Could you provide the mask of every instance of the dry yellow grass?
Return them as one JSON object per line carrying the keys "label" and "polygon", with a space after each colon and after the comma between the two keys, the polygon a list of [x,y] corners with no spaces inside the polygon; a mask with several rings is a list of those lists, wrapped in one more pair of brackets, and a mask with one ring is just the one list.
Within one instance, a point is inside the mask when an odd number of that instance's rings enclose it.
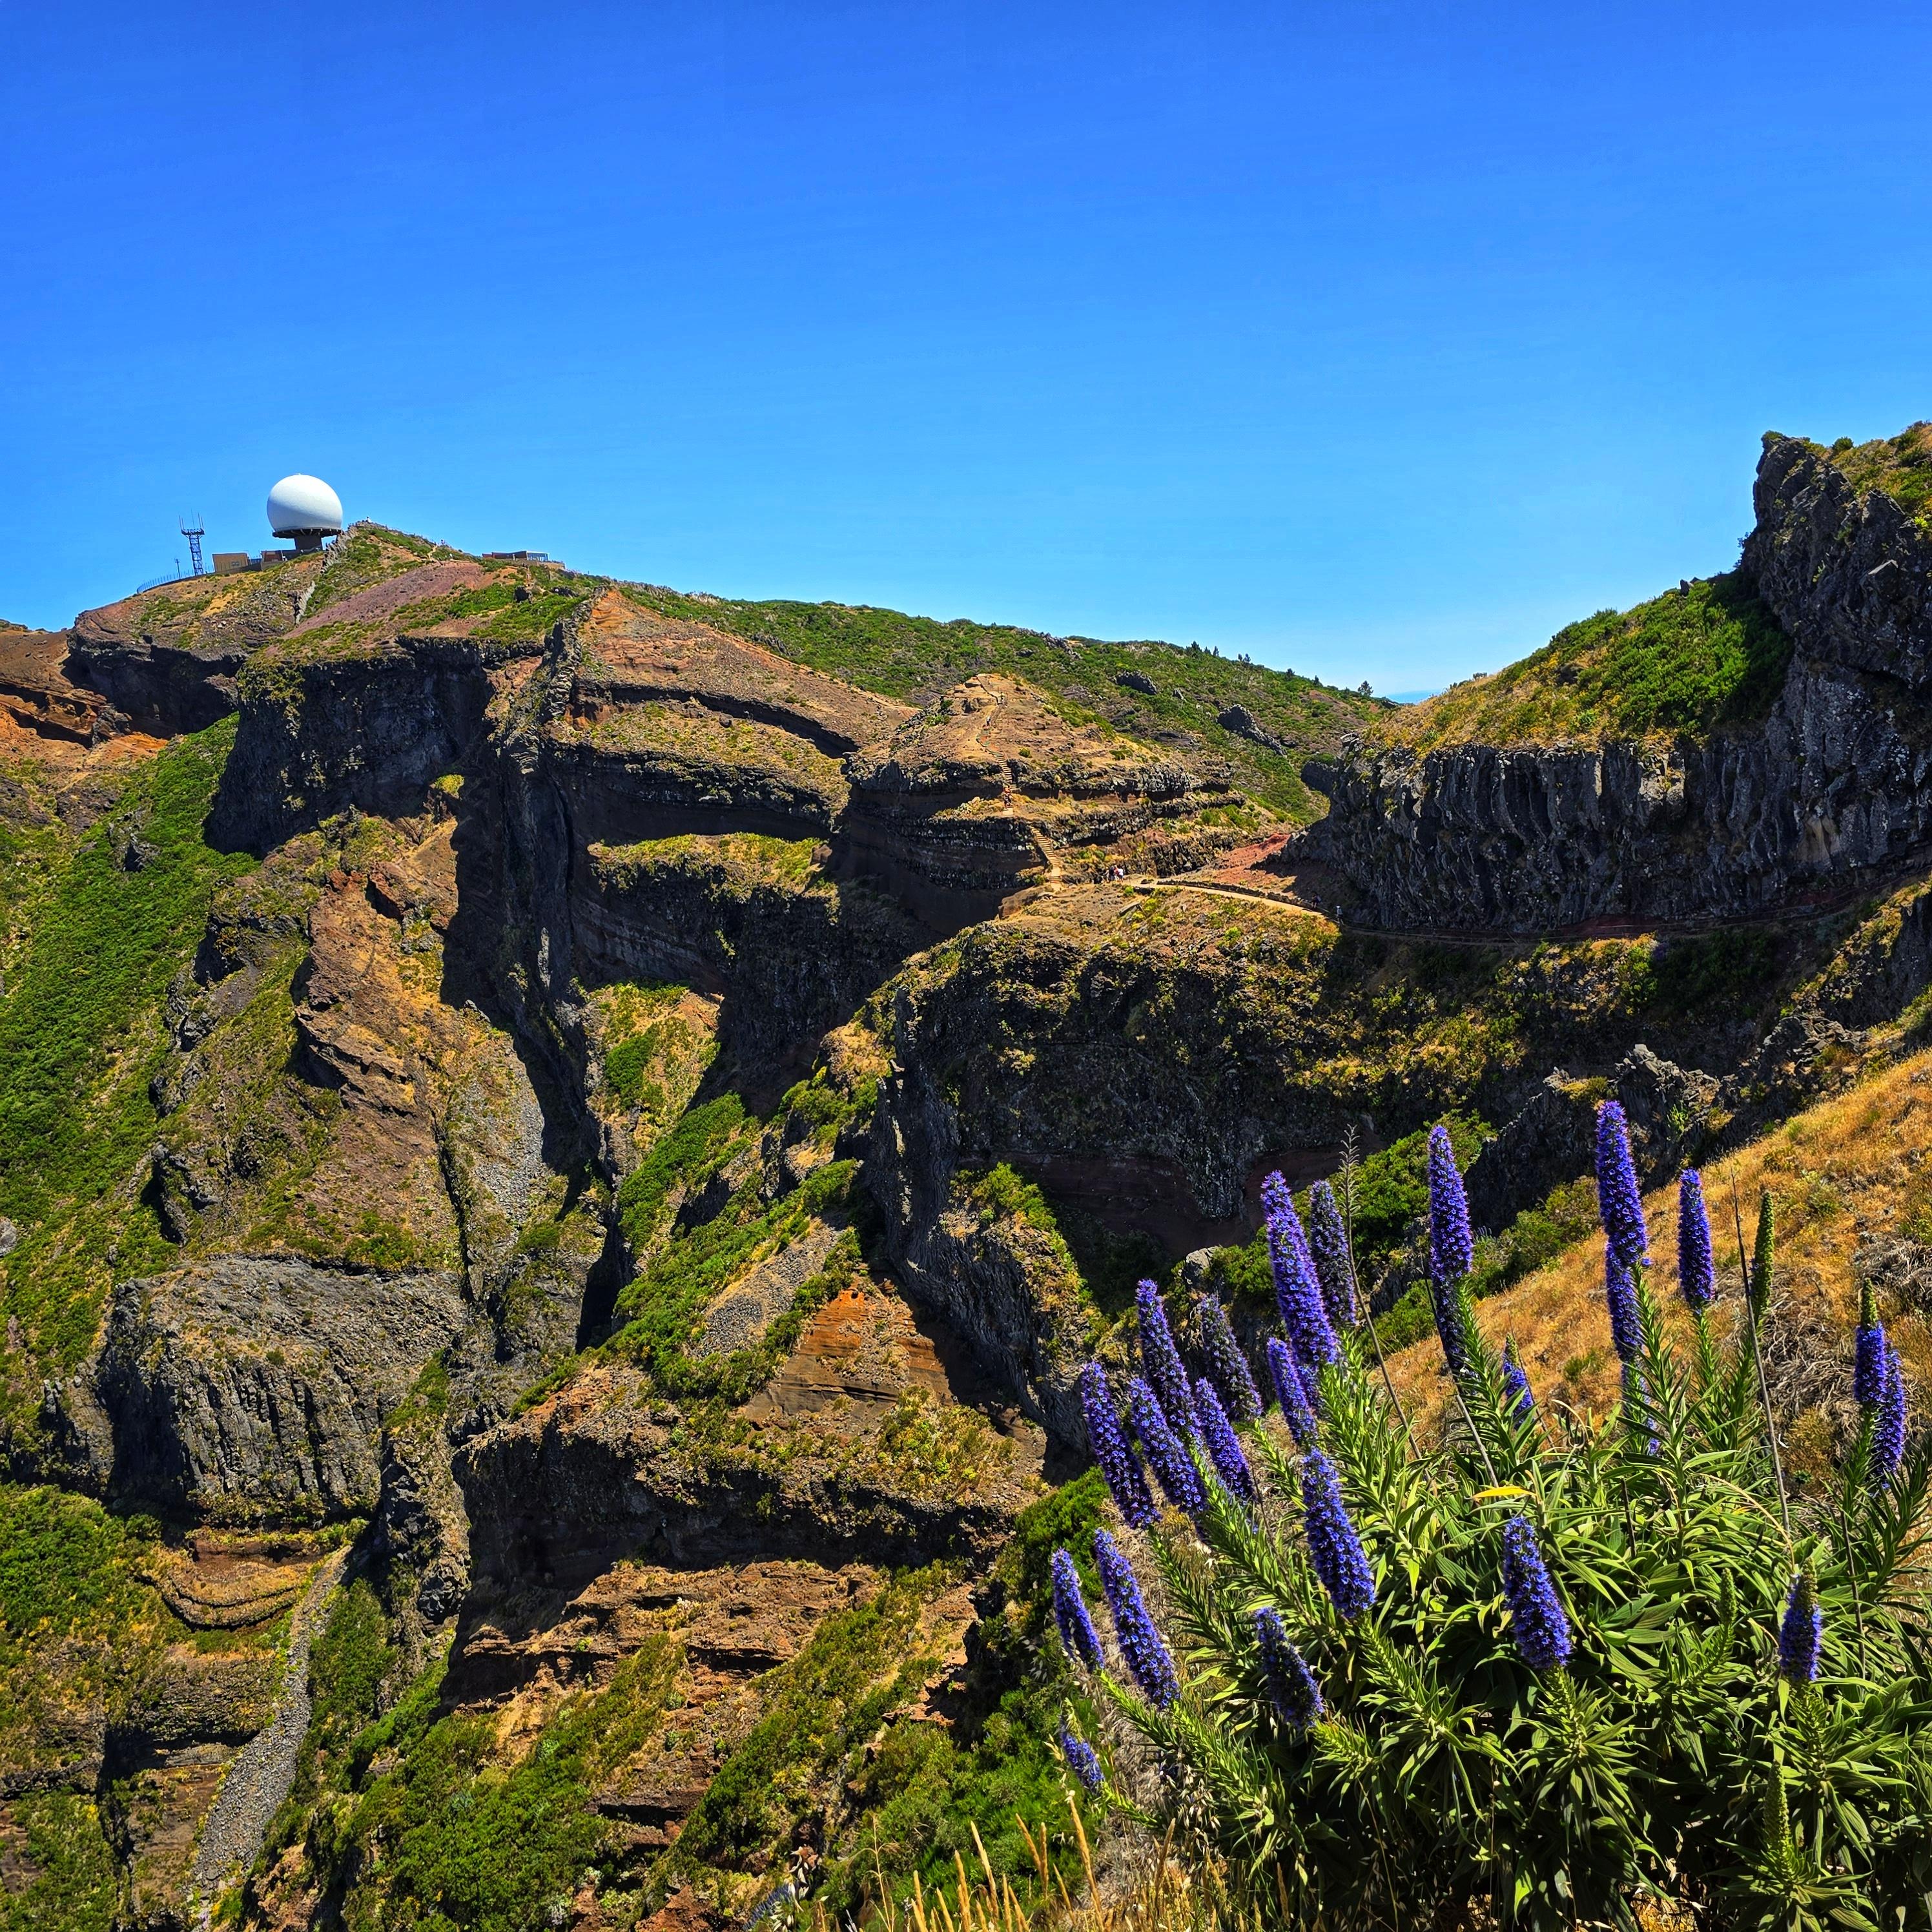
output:
{"label": "dry yellow grass", "polygon": [[[1778,1280],[1794,1300],[1820,1308],[1842,1329],[1848,1363],[1858,1299],[1852,1264],[1858,1240],[1867,1234],[1932,1232],[1932,1049],[1898,1060],[1702,1171],[1720,1270],[1720,1312],[1727,1321],[1738,1305],[1740,1278],[1732,1206],[1734,1189],[1747,1244],[1751,1240],[1760,1189],[1772,1192],[1778,1221]],[[1511,1289],[1478,1306],[1481,1330],[1495,1345],[1512,1336],[1540,1403],[1564,1402],[1585,1413],[1604,1414],[1616,1403],[1619,1382],[1602,1289],[1602,1242],[1593,1236]],[[1674,1333],[1688,1331],[1676,1291],[1676,1190],[1674,1181],[1646,1197],[1654,1288]],[[1437,1420],[1449,1394],[1439,1347],[1432,1336],[1392,1358],[1389,1366],[1406,1405]],[[1912,1388],[1922,1390],[1932,1374],[1932,1330],[1918,1312],[1883,1309]]]}
{"label": "dry yellow grass", "polygon": [[[1238,1922],[1224,1918],[1202,1887],[1191,1880],[1165,1844],[1148,1846],[1144,1867],[1132,1881],[1115,1886],[1096,1874],[1092,1851],[1076,1806],[1067,1805],[1084,1873],[1081,1885],[1072,1889],[1050,1864],[1044,1822],[1035,1831],[1018,1819],[1036,1866],[1034,1879],[1019,1889],[994,1874],[976,1826],[976,1870],[956,1852],[954,1884],[928,1891],[916,1879],[911,1897],[897,1900],[881,1880],[860,1918],[865,1932],[1248,1932]],[[832,1932],[824,1906],[814,1904],[809,1921],[814,1932]]]}

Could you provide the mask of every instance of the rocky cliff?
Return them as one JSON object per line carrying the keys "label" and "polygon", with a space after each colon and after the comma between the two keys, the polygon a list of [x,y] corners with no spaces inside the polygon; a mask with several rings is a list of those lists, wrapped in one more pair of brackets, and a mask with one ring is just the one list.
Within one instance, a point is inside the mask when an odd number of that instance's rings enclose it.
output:
{"label": "rocky cliff", "polygon": [[[1760,483],[1760,528],[1790,534],[1747,568],[1794,641],[1778,704],[1688,743],[1344,758],[1342,734],[1387,730],[1385,707],[1202,654],[943,625],[843,607],[747,606],[484,558],[364,525],[322,557],[145,594],[47,638],[0,633],[1,833],[16,866],[0,880],[2,1486],[32,1589],[0,1592],[0,1882],[56,1926],[344,1924],[718,1926],[744,1918],[800,1846],[824,1855],[824,1897],[843,1910],[874,1866],[897,1880],[973,1848],[1018,1870],[1018,1833],[1065,1804],[1052,1736],[1073,1687],[1040,1647],[1045,1551],[1098,1517],[1074,1381],[1087,1360],[1126,1360],[1138,1275],[1250,1290],[1258,1188],[1277,1166],[1298,1186],[1359,1154],[1397,1274],[1414,1132],[1443,1113],[1486,1147],[1472,1178],[1498,1239],[1572,1184],[1593,1098],[1616,1083],[1656,1165],[1774,1115],[1828,1082],[1918,997],[1930,957],[1922,881],[1861,920],[1806,920],[1751,938],[1402,939],[1336,923],[1330,878],[1300,879],[1292,755],[1328,754],[1339,800],[1324,849],[1383,917],[1358,856],[1396,841],[1402,916],[1450,890],[1449,852],[1480,851],[1466,884],[1492,926],[1598,916],[1588,881],[1708,807],[1684,772],[1805,730],[1828,684],[1910,729],[1910,599],[1860,585],[1919,539],[1797,446]],[[1460,813],[1486,784],[1538,838],[1368,833],[1349,806],[1441,760]],[[1699,917],[1796,890],[1769,834],[1726,862],[1658,858],[1654,890]],[[1835,806],[1833,837],[1908,851],[1865,773]],[[1658,794],[1641,833],[1603,799]]]}
{"label": "rocky cliff", "polygon": [[[1768,437],[1754,493],[1756,524],[1744,544],[1739,574],[1790,640],[1789,669],[1761,722],[1631,738],[1583,732],[1564,742],[1462,742],[1370,749],[1310,767],[1308,776],[1332,800],[1327,818],[1304,836],[1306,853],[1335,867],[1348,880],[1364,917],[1386,927],[1534,931],[1600,920],[1676,920],[1758,914],[1809,896],[1853,893],[1923,856],[1932,808],[1932,714],[1925,704],[1932,540],[1881,488],[1858,491],[1832,454],[1788,437]],[[1410,730],[1426,744],[1427,718]]]}

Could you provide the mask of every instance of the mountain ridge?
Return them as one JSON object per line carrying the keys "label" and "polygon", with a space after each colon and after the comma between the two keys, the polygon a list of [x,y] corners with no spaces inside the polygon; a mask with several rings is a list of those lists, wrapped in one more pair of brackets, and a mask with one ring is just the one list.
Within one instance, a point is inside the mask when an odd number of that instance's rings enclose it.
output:
{"label": "mountain ridge", "polygon": [[[1629,854],[1558,815],[1492,852],[1458,830],[1443,774],[1498,766],[1603,818],[1626,760],[1640,790],[1662,752],[1383,742],[1426,720],[1210,654],[811,605],[730,604],[447,548],[362,524],[333,552],[83,612],[68,632],[0,636],[0,1869],[9,1898],[62,1932],[190,1925],[217,1906],[241,1924],[716,1928],[742,1921],[807,1849],[832,1911],[968,1856],[1030,1870],[1015,1813],[1077,1882],[1056,1726],[1097,1716],[1049,1644],[1046,1554],[1105,1520],[1076,1388],[1084,1365],[1132,1361],[1135,1281],[1160,1280],[1193,1352],[1196,1292],[1222,1292],[1250,1342],[1270,1296],[1252,1240],[1263,1177],[1306,1183],[1360,1160],[1363,1273],[1392,1352],[1415,1334],[1420,1130],[1448,1117],[1472,1167],[1485,1292],[1570,1298],[1589,1109],[1622,1094],[1646,1174],[1739,1148],[1910,1054],[1932,968],[1932,873],[1873,903],[1804,908],[1778,894],[1592,899]],[[1768,449],[1754,579],[1770,608],[1798,609],[1841,529],[1866,566],[1823,594],[1786,674],[1870,695],[1900,651],[1898,592],[1867,582],[1919,538],[1808,445]],[[1451,944],[1400,922],[1438,906],[1472,850],[1479,878]],[[1420,771],[1429,834],[1357,800]],[[1342,775],[1330,821],[1293,774],[1311,749]],[[1874,1191],[1886,1235],[1916,1241],[1900,1192]],[[1552,933],[1610,904],[1624,930]],[[1718,718],[1712,746],[1769,728]]]}

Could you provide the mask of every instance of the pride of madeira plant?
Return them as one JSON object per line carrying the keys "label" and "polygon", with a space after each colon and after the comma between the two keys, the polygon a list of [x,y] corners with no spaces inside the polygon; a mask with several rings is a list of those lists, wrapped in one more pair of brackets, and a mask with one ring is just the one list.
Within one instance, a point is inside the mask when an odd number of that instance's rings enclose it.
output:
{"label": "pride of madeira plant", "polygon": [[[1326,1928],[1635,1927],[1646,1900],[1672,1900],[1708,1928],[1923,1928],[1932,1924],[1932,1667],[1926,1570],[1928,1451],[1908,1452],[1906,1394],[1898,1358],[1868,1298],[1852,1348],[1863,1421],[1834,1492],[1816,1502],[1788,1498],[1756,1341],[1773,1265],[1768,1204],[1736,1319],[1723,1331],[1702,1181],[1689,1172],[1678,1187],[1680,1280],[1691,1347],[1668,1341],[1650,1282],[1648,1234],[1622,1114],[1613,1102],[1600,1112],[1597,1164],[1610,1315],[1624,1378],[1618,1412],[1594,1426],[1540,1408],[1514,1351],[1496,1354],[1473,1318],[1469,1216],[1446,1130],[1429,1145],[1430,1286],[1454,1400],[1442,1447],[1418,1442],[1358,1321],[1349,1254],[1322,1200],[1311,1242],[1278,1175],[1263,1192],[1282,1329],[1262,1351],[1280,1420],[1255,1418],[1256,1378],[1232,1362],[1220,1310],[1196,1317],[1204,1377],[1191,1383],[1158,1293],[1144,1283],[1137,1314],[1142,1373],[1117,1388],[1096,1364],[1082,1383],[1089,1433],[1122,1521],[1094,1540],[1113,1640],[1101,1639],[1069,1553],[1053,1564],[1058,1628],[1069,1654],[1117,1722],[1105,1757],[1069,1729],[1063,1744],[1074,1774],[1197,1856],[1258,1922]],[[1151,1610],[1135,1562],[1160,1574]],[[1161,1515],[1144,1462],[1172,1507]]]}

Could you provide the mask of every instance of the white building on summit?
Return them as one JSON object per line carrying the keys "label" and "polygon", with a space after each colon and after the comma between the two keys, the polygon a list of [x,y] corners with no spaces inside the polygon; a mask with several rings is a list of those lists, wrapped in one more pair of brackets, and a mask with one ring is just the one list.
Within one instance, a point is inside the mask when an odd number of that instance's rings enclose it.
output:
{"label": "white building on summit", "polygon": [[340,500],[333,489],[320,478],[298,472],[284,478],[271,489],[267,502],[267,516],[273,535],[293,538],[298,553],[320,549],[324,537],[340,533],[344,527]]}

